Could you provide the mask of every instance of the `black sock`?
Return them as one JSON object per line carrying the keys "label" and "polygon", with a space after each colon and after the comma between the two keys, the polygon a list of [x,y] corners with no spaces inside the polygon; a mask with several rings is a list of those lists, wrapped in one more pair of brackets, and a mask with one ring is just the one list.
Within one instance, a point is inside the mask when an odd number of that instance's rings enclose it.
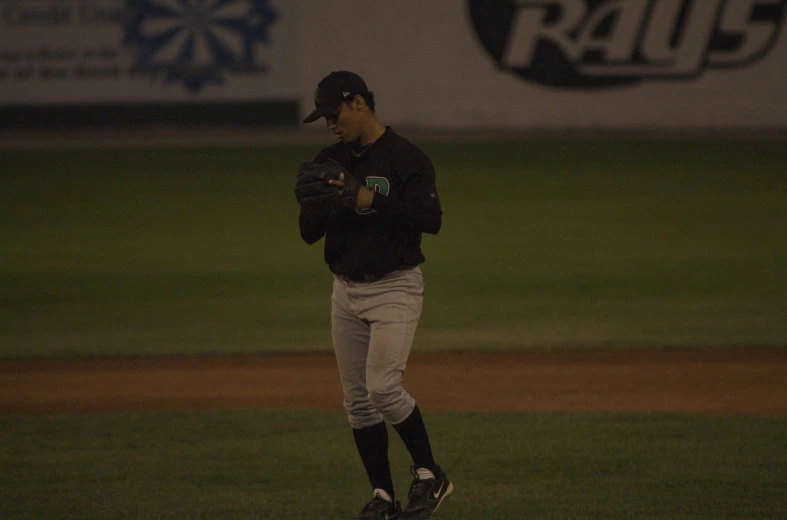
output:
{"label": "black sock", "polygon": [[352,428],[355,442],[373,489],[382,489],[388,492],[394,502],[394,490],[388,456],[388,431],[384,421],[377,425],[361,429]]}
{"label": "black sock", "polygon": [[412,458],[415,468],[425,468],[431,470],[437,477],[438,469],[433,457],[430,443],[424,422],[417,404],[412,413],[401,423],[394,425],[394,428],[402,439]]}

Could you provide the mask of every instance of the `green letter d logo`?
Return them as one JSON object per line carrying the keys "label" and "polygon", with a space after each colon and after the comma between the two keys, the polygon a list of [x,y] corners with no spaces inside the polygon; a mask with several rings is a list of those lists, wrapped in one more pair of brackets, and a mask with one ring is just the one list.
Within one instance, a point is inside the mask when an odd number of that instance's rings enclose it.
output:
{"label": "green letter d logo", "polygon": [[[366,179],[366,187],[371,190],[386,196],[389,194],[390,188],[390,183],[385,177],[369,176]],[[368,207],[363,209],[357,209],[356,212],[360,215],[367,215],[375,212],[376,211]]]}

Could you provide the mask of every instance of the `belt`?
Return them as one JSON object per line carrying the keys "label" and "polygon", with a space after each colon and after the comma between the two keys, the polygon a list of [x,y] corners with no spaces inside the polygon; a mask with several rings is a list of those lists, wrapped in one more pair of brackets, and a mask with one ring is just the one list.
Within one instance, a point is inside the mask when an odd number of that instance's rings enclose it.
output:
{"label": "belt", "polygon": [[417,267],[414,265],[404,264],[382,274],[369,273],[365,273],[358,275],[340,274],[336,276],[344,281],[356,283],[372,283],[380,280],[395,272],[408,270]]}

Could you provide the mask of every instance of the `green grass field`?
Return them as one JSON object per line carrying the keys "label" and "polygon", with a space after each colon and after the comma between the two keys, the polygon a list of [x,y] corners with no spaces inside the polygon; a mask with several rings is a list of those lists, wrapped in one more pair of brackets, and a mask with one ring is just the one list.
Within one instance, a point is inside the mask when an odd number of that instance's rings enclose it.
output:
{"label": "green grass field", "polygon": [[[787,143],[591,140],[423,144],[434,160],[445,214],[442,233],[425,238],[426,304],[415,347],[424,350],[761,345],[787,347]],[[0,358],[329,351],[329,278],[320,247],[300,242],[292,183],[297,164],[317,153],[311,145],[144,150],[0,150]],[[0,519],[348,519],[370,496],[344,415],[334,411],[257,411],[37,417],[0,416]],[[493,414],[428,412],[426,418],[439,460],[449,469],[457,490],[436,519],[786,519],[787,418],[703,417],[663,414]],[[400,499],[409,485],[406,453],[392,432],[391,457]]]}
{"label": "green grass field", "polygon": [[[436,166],[445,216],[441,234],[425,237],[427,297],[416,347],[423,350],[755,344],[784,346],[787,335],[787,240],[787,146],[783,143],[614,141],[424,143]],[[292,183],[297,163],[316,154],[317,146],[278,146],[274,147],[117,150],[1,151],[0,274],[0,357],[181,353],[185,354],[327,350],[330,277],[322,261],[322,242],[310,247],[300,241]]]}
{"label": "green grass field", "polygon": [[[343,414],[332,412],[248,412],[40,418],[0,418],[3,435],[0,447],[0,517],[7,519],[229,519],[349,519],[369,497],[369,490]],[[438,457],[451,471],[456,490],[434,517],[448,520],[589,519],[783,519],[787,514],[784,484],[787,479],[787,418],[718,418],[669,415],[526,414],[498,415],[440,413],[427,418],[432,437],[440,439]],[[404,496],[410,484],[406,454],[392,429],[391,459],[398,493]]]}

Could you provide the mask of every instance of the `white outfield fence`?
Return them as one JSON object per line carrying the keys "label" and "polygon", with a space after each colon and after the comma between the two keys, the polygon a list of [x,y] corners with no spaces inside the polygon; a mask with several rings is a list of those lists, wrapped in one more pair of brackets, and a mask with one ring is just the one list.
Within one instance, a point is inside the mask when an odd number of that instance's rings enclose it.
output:
{"label": "white outfield fence", "polygon": [[514,130],[743,130],[774,132],[787,128],[787,0],[400,0],[392,3],[365,0],[249,0],[190,2],[170,0],[0,0],[0,110],[4,128],[70,126],[163,124],[192,125],[299,125],[300,116],[311,109],[314,86],[330,70],[350,69],[363,75],[376,95],[380,118],[393,125],[450,129],[508,128]]}

